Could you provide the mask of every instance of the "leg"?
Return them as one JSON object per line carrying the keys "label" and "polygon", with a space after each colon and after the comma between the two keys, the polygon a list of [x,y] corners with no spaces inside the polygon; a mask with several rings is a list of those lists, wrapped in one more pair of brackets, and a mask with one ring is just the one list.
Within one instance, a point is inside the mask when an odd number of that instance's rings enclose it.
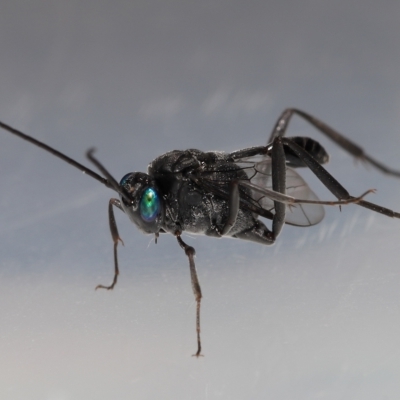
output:
{"label": "leg", "polygon": [[[270,154],[271,158],[270,163],[266,164],[268,171],[263,170],[262,159],[259,163],[251,161],[246,168],[254,169],[253,175],[247,180],[243,180],[239,181],[239,185],[264,195],[274,203],[273,207],[275,211],[271,216],[265,217],[275,219],[273,231],[277,235],[282,227],[285,216],[284,204],[292,205],[297,203],[304,204],[337,205],[342,205],[361,202],[364,196],[374,190],[370,190],[358,197],[354,197],[350,196],[346,189],[318,162],[305,150],[290,138],[276,136],[272,145]],[[296,157],[304,163],[339,200],[337,201],[321,201],[317,199],[312,200],[292,197],[286,194],[286,162],[284,145],[292,150]],[[272,190],[270,187],[267,180],[259,179],[253,184],[253,178],[258,174],[264,175],[269,179],[270,175],[272,179]],[[258,155],[263,155],[262,151],[267,147],[262,148],[248,149],[252,151],[256,150]],[[236,152],[234,157],[241,157],[248,150],[246,149],[241,152]],[[246,203],[246,207],[264,217],[260,209],[253,210]],[[240,164],[240,158],[236,161]],[[292,174],[296,173],[292,169]]]}
{"label": "leg", "polygon": [[98,285],[95,289],[101,288],[109,290],[113,289],[116,284],[119,273],[118,262],[117,251],[118,241],[121,241],[122,244],[124,244],[122,240],[119,235],[115,219],[113,210],[113,206],[114,206],[122,210],[122,208],[120,204],[120,200],[113,198],[109,199],[108,215],[109,213],[109,222],[111,234],[114,245],[114,266],[115,268],[113,281],[110,286]]}
{"label": "leg", "polygon": [[[280,233],[286,221],[286,204],[291,205],[296,204],[328,204],[333,205],[337,204],[341,205],[360,201],[369,191],[360,197],[356,198],[350,196],[344,188],[331,176],[323,168],[320,164],[316,161],[300,146],[299,146],[290,139],[284,138],[278,136],[274,138],[271,153],[271,164],[272,190],[267,197],[274,202],[274,214],[272,224],[272,234],[275,240]],[[319,200],[294,198],[286,195],[286,185],[291,185],[292,183],[286,182],[286,160],[284,146],[284,142],[288,147],[287,140],[291,146],[292,142],[304,152],[305,159],[299,158],[307,164],[310,158],[313,162],[313,166],[318,167],[316,175],[332,192],[334,189],[341,192],[342,196],[338,197],[340,202],[324,202]],[[270,189],[264,188],[265,192]],[[289,197],[292,199],[288,202]],[[331,190],[329,185],[331,185]]]}
{"label": "leg", "polygon": [[382,172],[393,176],[400,177],[400,171],[397,171],[390,168],[377,161],[365,153],[363,149],[318,119],[298,109],[291,108],[285,110],[281,115],[275,125],[270,137],[269,143],[273,141],[274,138],[278,136],[283,137],[285,134],[292,115],[296,114],[308,122],[318,130],[329,138],[346,151],[361,160],[371,164]]}
{"label": "leg", "polygon": [[244,231],[238,233],[233,236],[234,237],[242,240],[246,240],[254,242],[265,245],[270,245],[274,244],[275,240],[275,235],[267,228],[263,222],[259,220],[255,220],[253,227]]}
{"label": "leg", "polygon": [[[239,181],[232,181],[229,188],[228,209],[228,217],[222,230],[218,233],[218,237],[228,234],[235,224],[240,206],[240,202]],[[285,181],[285,162],[282,144],[280,147],[277,146],[273,148],[273,152],[278,153],[283,152],[283,159],[278,157],[278,154],[276,154],[275,161],[272,165],[272,171],[274,171],[272,175],[273,189],[277,194],[282,193],[284,196],[286,192]],[[274,238],[278,236],[285,222],[285,204],[275,200],[275,213],[272,218],[273,220],[273,230]]]}
{"label": "leg", "polygon": [[[322,166],[301,147],[288,138],[282,138],[282,142],[290,148],[310,169],[331,193],[339,199],[339,203],[346,204],[353,202],[361,206],[390,217],[400,218],[400,213],[394,211],[378,205],[362,200],[362,199],[369,191],[357,198],[351,196],[345,188]],[[333,205],[336,202],[332,202]]]}
{"label": "leg", "polygon": [[178,232],[176,235],[178,242],[181,247],[185,252],[188,257],[189,261],[190,270],[192,287],[196,302],[196,322],[197,342],[198,348],[197,346],[197,351],[193,356],[197,357],[201,356],[201,349],[200,326],[200,304],[202,296],[201,289],[197,275],[194,260],[195,251],[194,248],[186,244],[181,238],[180,234]]}
{"label": "leg", "polygon": [[[276,137],[274,140],[271,156],[272,187],[273,191],[286,195],[286,160],[284,151],[282,141],[280,137]],[[272,224],[272,232],[274,236],[274,239],[276,239],[281,231],[285,223],[286,205],[278,201],[274,201],[274,207],[275,211]]]}
{"label": "leg", "polygon": [[231,229],[234,225],[236,221],[239,209],[240,203],[240,199],[239,186],[237,181],[232,181],[230,184],[229,200],[228,204],[229,212],[227,220],[221,232],[221,235],[226,235]]}
{"label": "leg", "polygon": [[[274,209],[275,211],[272,217],[272,232],[260,221],[256,219],[252,228],[234,235],[235,237],[256,242],[267,245],[273,244],[280,233],[285,223],[286,204],[283,202],[276,199],[274,202]],[[270,166],[272,177],[272,191],[278,198],[287,198],[290,196],[286,196],[286,164],[285,155],[281,138],[276,136],[272,149],[271,156],[271,166]],[[259,187],[250,183],[248,184],[253,186],[257,188]]]}

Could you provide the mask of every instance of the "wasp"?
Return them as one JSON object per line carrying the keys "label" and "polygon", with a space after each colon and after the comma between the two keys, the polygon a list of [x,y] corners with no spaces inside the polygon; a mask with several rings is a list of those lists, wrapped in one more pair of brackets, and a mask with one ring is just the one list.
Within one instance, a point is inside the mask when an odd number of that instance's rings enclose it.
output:
{"label": "wasp", "polygon": [[[307,228],[318,223],[324,218],[324,205],[346,205],[352,203],[392,218],[400,218],[400,213],[364,200],[365,196],[374,190],[369,190],[357,197],[351,195],[323,166],[329,159],[328,152],[316,141],[307,137],[285,137],[291,117],[297,115],[356,158],[371,165],[386,174],[400,177],[400,172],[389,168],[365,153],[363,149],[323,122],[311,115],[298,109],[285,109],[278,119],[266,145],[248,148],[229,153],[212,151],[206,152],[194,149],[170,151],[158,157],[149,164],[147,172],[129,172],[118,183],[109,172],[94,155],[95,149],[89,149],[86,154],[91,163],[98,169],[101,175],[45,144],[0,121],[1,128],[63,160],[117,193],[120,198],[110,198],[108,206],[108,218],[114,249],[114,276],[111,285],[99,285],[95,287],[110,290],[116,285],[119,273],[117,247],[122,240],[119,235],[114,215],[114,209],[124,212],[141,232],[154,235],[156,243],[160,234],[169,233],[174,235],[188,258],[193,292],[196,302],[196,325],[197,343],[196,358],[201,355],[200,319],[201,289],[194,261],[195,249],[184,242],[182,238],[183,233],[201,234],[217,238],[228,237],[250,241],[265,245],[273,245],[285,224]],[[321,202],[295,169],[302,167],[308,167],[337,200]],[[259,217],[272,221],[270,229]]]}

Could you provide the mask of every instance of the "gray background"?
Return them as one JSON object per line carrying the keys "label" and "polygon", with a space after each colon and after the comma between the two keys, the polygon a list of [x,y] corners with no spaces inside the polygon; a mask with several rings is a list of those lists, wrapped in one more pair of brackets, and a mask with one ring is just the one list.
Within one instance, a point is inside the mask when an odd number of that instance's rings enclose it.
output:
{"label": "gray background", "polygon": [[[197,249],[196,261],[203,291],[202,329],[205,358],[195,359],[194,302],[190,285],[187,259],[172,236],[163,236],[158,244],[136,230],[122,213],[117,212],[117,222],[126,247],[120,247],[121,278],[114,292],[94,291],[95,284],[111,282],[112,274],[112,248],[107,219],[107,203],[113,193],[56,158],[2,130],[0,137],[0,398],[5,399],[245,399],[394,399],[400,397],[400,309],[399,223],[356,206],[328,209],[323,223],[311,228],[286,227],[273,248],[235,240],[185,236],[185,240]],[[396,1],[201,1],[16,1],[2,3],[0,17],[0,119],[26,132],[89,166],[83,152],[96,145],[97,155],[118,180],[128,171],[145,171],[150,160],[171,149],[233,150],[264,143],[282,109],[292,105],[314,114],[365,147],[380,160],[400,169],[399,153],[400,145],[400,3]],[[309,135],[321,141],[333,157],[328,168],[355,196],[372,187],[379,191],[368,200],[400,210],[400,182],[363,166],[296,118],[290,128],[292,135]],[[303,175],[321,199],[333,198],[306,170]]]}

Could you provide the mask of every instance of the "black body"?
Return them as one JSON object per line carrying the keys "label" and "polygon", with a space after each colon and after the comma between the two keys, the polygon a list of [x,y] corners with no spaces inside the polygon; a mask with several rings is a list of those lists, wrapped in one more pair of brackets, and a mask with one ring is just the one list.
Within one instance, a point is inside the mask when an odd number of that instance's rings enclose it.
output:
{"label": "black body", "polygon": [[[306,227],[319,223],[324,217],[323,205],[342,205],[353,203],[392,218],[400,218],[400,213],[362,199],[370,190],[358,197],[353,197],[322,165],[328,161],[329,156],[322,146],[315,140],[303,137],[285,137],[288,125],[293,115],[301,117],[334,142],[356,158],[370,164],[386,174],[400,177],[400,172],[389,168],[365,153],[363,149],[318,119],[298,109],[287,109],[278,118],[266,146],[259,146],[228,153],[194,150],[176,150],[163,154],[150,163],[147,173],[138,172],[128,173],[118,183],[107,170],[93,155],[94,149],[87,151],[87,157],[101,172],[102,176],[49,146],[1,122],[0,127],[17,136],[47,151],[75,167],[119,194],[120,199],[110,198],[108,208],[110,229],[114,247],[114,279],[110,286],[97,285],[97,288],[114,289],[119,274],[117,248],[120,239],[114,215],[114,207],[122,210],[141,231],[147,234],[154,234],[157,240],[160,233],[174,234],[189,260],[192,287],[196,301],[197,356],[201,356],[200,323],[200,303],[202,295],[194,261],[195,250],[180,238],[183,232],[219,237],[224,236],[248,240],[267,245],[274,243],[285,224]],[[321,202],[294,168],[308,167],[338,200]],[[270,230],[259,217],[272,221]]]}
{"label": "black body", "polygon": [[[160,190],[165,206],[165,217],[162,226],[163,231],[173,234],[184,231],[196,234],[203,234],[219,238],[229,215],[229,184],[234,181],[244,181],[249,179],[245,171],[236,164],[230,155],[218,152],[205,152],[192,149],[184,151],[171,151],[155,159],[148,167],[148,174],[153,177]],[[252,229],[256,225],[267,229],[255,214],[242,205],[239,209],[235,223],[227,235],[234,237],[240,237],[243,233]],[[245,193],[250,196],[250,189],[242,188],[242,195]]]}

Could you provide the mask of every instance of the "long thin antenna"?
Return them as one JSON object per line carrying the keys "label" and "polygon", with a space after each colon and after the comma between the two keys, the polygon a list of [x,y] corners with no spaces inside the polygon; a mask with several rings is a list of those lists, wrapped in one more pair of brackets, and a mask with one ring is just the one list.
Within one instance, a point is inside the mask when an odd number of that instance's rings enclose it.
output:
{"label": "long thin antenna", "polygon": [[107,187],[119,192],[109,181],[109,180],[104,178],[90,169],[70,158],[64,154],[49,146],[44,143],[39,141],[4,123],[0,121],[0,127],[24,140],[25,140],[43,149],[66,162],[71,165],[103,184]]}
{"label": "long thin antenna", "polygon": [[103,165],[95,158],[93,154],[96,150],[94,148],[90,148],[86,153],[87,158],[97,167],[104,176],[106,176],[108,184],[118,193],[123,197],[128,204],[132,202],[132,200],[129,194],[125,189],[125,188],[119,185],[118,183]]}

